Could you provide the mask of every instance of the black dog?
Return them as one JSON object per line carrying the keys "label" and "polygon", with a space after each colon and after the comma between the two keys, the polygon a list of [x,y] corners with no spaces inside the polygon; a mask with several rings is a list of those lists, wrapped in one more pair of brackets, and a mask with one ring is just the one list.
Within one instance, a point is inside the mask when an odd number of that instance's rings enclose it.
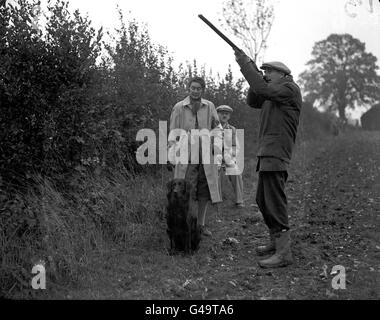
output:
{"label": "black dog", "polygon": [[167,197],[168,201],[167,210],[167,231],[170,241],[171,252],[180,251],[187,253],[191,253],[198,250],[201,237],[200,228],[197,223],[197,217],[192,214],[193,210],[190,207],[190,202],[191,186],[189,182],[184,179],[173,179],[167,183],[168,190]]}

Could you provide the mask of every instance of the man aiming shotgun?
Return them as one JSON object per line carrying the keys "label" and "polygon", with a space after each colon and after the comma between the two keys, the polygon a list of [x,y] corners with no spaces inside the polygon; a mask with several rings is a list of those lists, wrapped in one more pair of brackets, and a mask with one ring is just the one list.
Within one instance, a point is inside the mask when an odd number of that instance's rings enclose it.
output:
{"label": "man aiming shotgun", "polygon": [[272,62],[264,63],[261,67],[264,72],[264,77],[252,59],[233,43],[205,18],[200,14],[199,17],[232,47],[235,52],[235,58],[241,69],[242,74],[250,86],[247,98],[247,104],[254,108],[261,109],[259,136],[258,142],[259,146],[257,155],[258,159],[256,170],[259,174],[256,196],[256,200],[270,233],[270,241],[268,245],[260,246],[256,249],[257,254],[262,256],[272,254],[268,259],[259,260],[259,265],[264,268],[286,266],[293,263],[287,208],[287,198],[285,192],[285,186],[288,176],[288,167],[290,163],[296,139],[297,131],[302,104],[302,99],[299,87],[293,80],[290,69],[281,62]]}

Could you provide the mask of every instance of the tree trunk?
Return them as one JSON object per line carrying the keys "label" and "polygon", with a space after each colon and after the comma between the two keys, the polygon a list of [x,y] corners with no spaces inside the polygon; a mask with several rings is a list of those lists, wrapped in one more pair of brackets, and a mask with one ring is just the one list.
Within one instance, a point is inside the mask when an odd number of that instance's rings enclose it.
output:
{"label": "tree trunk", "polygon": [[339,118],[345,122],[347,121],[347,119],[345,113],[346,106],[344,105],[339,105],[338,108],[339,114]]}

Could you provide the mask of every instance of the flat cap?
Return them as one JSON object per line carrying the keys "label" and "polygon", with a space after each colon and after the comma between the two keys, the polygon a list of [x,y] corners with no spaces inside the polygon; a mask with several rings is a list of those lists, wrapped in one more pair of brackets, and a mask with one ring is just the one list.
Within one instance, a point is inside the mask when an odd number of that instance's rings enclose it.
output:
{"label": "flat cap", "polygon": [[218,107],[217,106],[216,111],[219,112],[224,111],[232,113],[233,111],[234,110],[230,107],[226,105],[222,105]]}
{"label": "flat cap", "polygon": [[274,61],[275,62],[270,62],[264,63],[261,67],[261,69],[265,70],[266,69],[272,69],[277,70],[281,72],[283,72],[287,75],[291,74],[291,70],[283,63],[282,62]]}

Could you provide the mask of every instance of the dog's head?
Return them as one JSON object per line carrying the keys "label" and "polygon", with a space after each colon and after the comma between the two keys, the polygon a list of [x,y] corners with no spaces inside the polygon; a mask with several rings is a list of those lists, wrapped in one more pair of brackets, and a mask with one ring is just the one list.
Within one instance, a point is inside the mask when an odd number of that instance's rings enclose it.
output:
{"label": "dog's head", "polygon": [[168,195],[175,196],[179,198],[186,198],[188,197],[190,193],[191,185],[189,182],[184,179],[173,179],[167,183]]}

